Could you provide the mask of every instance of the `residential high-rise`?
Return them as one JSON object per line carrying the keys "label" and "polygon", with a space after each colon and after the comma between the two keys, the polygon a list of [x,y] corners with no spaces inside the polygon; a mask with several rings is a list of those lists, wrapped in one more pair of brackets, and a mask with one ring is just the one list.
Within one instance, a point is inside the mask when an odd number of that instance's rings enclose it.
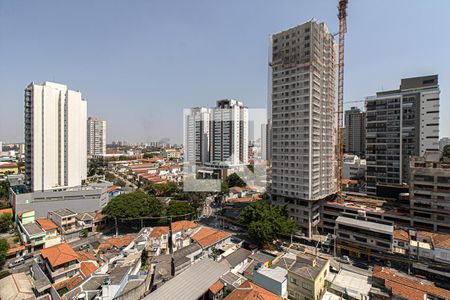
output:
{"label": "residential high-rise", "polygon": [[345,110],[345,132],[344,136],[345,142],[345,152],[357,155],[364,158],[365,146],[365,112],[362,112],[359,108],[353,107],[349,110]]}
{"label": "residential high-rise", "polygon": [[82,99],[79,91],[69,90],[66,85],[46,81],[42,85],[31,83],[25,90],[25,150],[26,183],[31,191],[38,191],[52,189],[56,187],[64,187],[79,186],[87,176],[87,102]]}
{"label": "residential high-rise", "polygon": [[89,117],[87,123],[87,148],[89,156],[98,155],[102,155],[106,154],[106,121],[99,118],[93,117]]}
{"label": "residential high-rise", "polygon": [[248,108],[244,106],[242,102],[231,99],[226,99],[224,100],[218,100],[216,106],[212,111],[210,132],[211,136],[210,153],[210,162],[213,164],[226,164],[232,166],[244,165],[248,164]]}
{"label": "residential high-rise", "polygon": [[193,163],[198,163],[202,164],[209,161],[210,137],[210,124],[211,112],[209,108],[201,107],[192,108],[185,113],[184,128],[185,132],[184,137],[184,158],[186,162]]}
{"label": "residential high-rise", "polygon": [[272,182],[271,193],[273,204],[288,205],[290,214],[297,222],[302,232],[308,236],[316,233],[320,219],[320,202],[336,192],[335,143],[335,105],[336,83],[335,42],[326,25],[315,21],[310,21],[303,24],[272,35],[272,61],[268,64],[271,66],[272,82]]}
{"label": "residential high-rise", "polygon": [[412,78],[402,79],[400,89],[380,92],[366,99],[366,148],[367,170],[366,176],[367,186],[367,193],[375,195],[377,184],[398,184],[407,183],[409,179],[409,156],[423,156],[426,151],[439,151],[439,96],[438,75],[433,75]]}

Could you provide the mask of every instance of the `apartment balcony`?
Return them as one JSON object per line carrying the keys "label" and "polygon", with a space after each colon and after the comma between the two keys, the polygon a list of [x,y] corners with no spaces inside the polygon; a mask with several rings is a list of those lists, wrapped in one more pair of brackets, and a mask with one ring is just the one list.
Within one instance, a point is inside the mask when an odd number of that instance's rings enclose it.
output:
{"label": "apartment balcony", "polygon": [[58,268],[52,272],[50,268],[49,270],[50,276],[53,278],[59,277],[64,274],[74,271],[80,268],[80,263],[75,263],[65,267]]}

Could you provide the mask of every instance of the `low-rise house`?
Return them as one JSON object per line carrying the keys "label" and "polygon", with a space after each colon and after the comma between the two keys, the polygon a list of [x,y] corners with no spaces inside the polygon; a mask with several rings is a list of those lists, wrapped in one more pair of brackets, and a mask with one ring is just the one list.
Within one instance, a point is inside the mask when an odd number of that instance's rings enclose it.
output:
{"label": "low-rise house", "polygon": [[18,173],[18,167],[17,163],[0,163],[0,175],[17,175]]}
{"label": "low-rise house", "polygon": [[223,299],[224,291],[224,285],[221,280],[218,280],[209,288],[208,299],[217,300],[221,300]]}
{"label": "low-rise house", "polygon": [[32,280],[26,273],[15,273],[1,279],[0,280],[0,299],[5,300],[30,300],[37,299],[33,291],[33,287]]}
{"label": "low-rise house", "polygon": [[286,269],[279,267],[271,268],[267,268],[263,267],[256,270],[253,274],[253,282],[263,288],[283,298],[287,298],[287,276],[288,272]]}
{"label": "low-rise house", "polygon": [[46,233],[42,229],[35,221],[35,211],[28,211],[26,212],[22,212],[17,215],[17,220],[18,228],[22,242],[33,251],[36,249],[40,249],[44,246],[45,242]]}
{"label": "low-rise house", "polygon": [[329,268],[329,261],[325,259],[317,257],[313,255],[304,253],[305,254],[297,254],[296,259],[288,268],[288,295],[289,299],[297,300],[310,299],[319,299],[319,296],[325,292],[325,281]]}
{"label": "low-rise house", "polygon": [[61,241],[61,237],[58,231],[58,227],[54,222],[49,219],[45,218],[38,218],[36,221],[40,226],[45,233],[45,243],[44,247],[46,248],[60,243]]}
{"label": "low-rise house", "polygon": [[[446,263],[450,263],[450,234],[445,234],[423,231],[418,231],[416,235],[416,240],[427,249],[422,249],[420,246],[418,251],[414,251],[414,247],[411,248],[411,252],[419,257],[425,257],[430,258],[437,261]],[[411,246],[417,246],[417,243]]]}
{"label": "low-rise house", "polygon": [[[190,236],[198,225],[194,222],[186,220],[172,222],[172,243],[174,251],[190,245]],[[168,252],[168,244],[169,226],[158,226],[152,228],[149,237],[149,243],[152,247],[159,248],[162,254]]]}
{"label": "low-rise house", "polygon": [[42,264],[42,268],[52,282],[56,282],[61,281],[79,274],[80,270],[79,255],[66,243],[63,243],[47,248],[41,250]]}
{"label": "low-rise house", "polygon": [[283,298],[267,290],[256,284],[249,281],[246,281],[243,283],[226,297],[225,296],[225,300],[250,300],[254,299],[265,300],[282,300]]}
{"label": "low-rise house", "polygon": [[393,252],[396,253],[405,255],[408,252],[410,239],[408,231],[407,231],[403,229],[395,229],[394,231],[393,248]]}
{"label": "low-rise house", "polygon": [[191,236],[192,240],[198,243],[203,249],[204,253],[210,254],[213,248],[217,249],[226,244],[230,242],[231,238],[231,234],[228,232],[207,227],[202,227],[196,231]]}
{"label": "low-rise house", "polygon": [[95,212],[86,212],[82,213],[79,213],[76,215],[77,227],[81,227],[83,229],[87,229],[91,231],[93,230],[94,222],[96,214]]}
{"label": "low-rise house", "polygon": [[431,299],[435,300],[438,299],[442,300],[446,299],[450,299],[450,291],[434,286],[426,282],[402,274],[393,269],[379,266],[375,266],[373,270],[373,286],[370,292],[370,299],[378,300],[385,299],[403,299],[414,300]]}
{"label": "low-rise house", "polygon": [[48,212],[48,218],[58,225],[60,231],[63,236],[64,240],[68,241],[73,240],[79,238],[79,231],[83,228],[77,227],[77,218],[76,220],[77,213],[71,210],[66,208],[62,208],[57,210]]}
{"label": "low-rise house", "polygon": [[327,291],[332,293],[341,297],[346,297],[352,300],[361,300],[359,299],[368,300],[369,298],[369,293],[372,286],[371,282],[372,278],[371,277],[366,270],[359,270],[356,268],[354,268],[347,270],[344,265],[338,272],[339,273],[329,272],[326,279],[328,284]]}
{"label": "low-rise house", "polygon": [[100,244],[98,249],[101,250],[105,251],[111,249],[117,250],[121,250],[130,245],[134,241],[134,237],[130,235],[124,235],[126,236],[108,238],[105,242]]}
{"label": "low-rise house", "polygon": [[252,253],[248,250],[244,248],[239,248],[224,258],[230,265],[231,271],[234,273],[242,273],[243,271],[243,267],[248,263],[249,257]]}

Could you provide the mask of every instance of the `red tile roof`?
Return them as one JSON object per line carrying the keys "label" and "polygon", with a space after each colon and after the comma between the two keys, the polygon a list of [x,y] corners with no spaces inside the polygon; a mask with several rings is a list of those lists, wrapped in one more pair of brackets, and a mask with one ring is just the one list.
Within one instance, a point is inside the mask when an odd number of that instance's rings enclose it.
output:
{"label": "red tile roof", "polygon": [[149,236],[151,238],[158,238],[162,236],[163,235],[167,235],[169,232],[169,227],[167,226],[158,226],[153,228]]}
{"label": "red tile roof", "polygon": [[271,292],[249,281],[246,281],[243,283],[225,298],[225,300],[252,300],[256,299],[261,300],[282,300],[282,298]]}
{"label": "red tile roof", "polygon": [[176,232],[182,230],[188,230],[197,227],[197,223],[191,221],[185,220],[180,221],[172,222],[172,232]]}
{"label": "red tile roof", "polygon": [[218,292],[224,288],[224,285],[221,280],[219,280],[215,282],[209,289],[212,294],[216,295]]}
{"label": "red tile roof", "polygon": [[61,281],[53,284],[53,286],[57,291],[63,289],[63,288],[67,288],[68,291],[72,290],[74,288],[83,281],[83,280],[82,276],[78,275],[75,276],[70,278],[66,280]]}
{"label": "red tile roof", "polygon": [[395,230],[394,231],[394,239],[403,241],[408,242],[410,241],[409,235],[407,231],[402,229],[397,229]]}
{"label": "red tile roof", "polygon": [[36,219],[36,221],[41,227],[44,231],[49,231],[55,229],[59,228],[58,227],[53,221],[46,218],[38,218],[40,219]]}
{"label": "red tile roof", "polygon": [[78,251],[77,253],[79,256],[79,261],[86,261],[91,260],[96,261],[97,259],[94,254],[91,253],[87,251]]}
{"label": "red tile roof", "polygon": [[[450,299],[450,291],[427,284],[407,277],[397,273],[392,269],[379,266],[375,266],[373,270],[373,277],[384,280],[385,285],[391,287],[393,294],[404,297],[408,299],[415,299],[425,294],[446,299]],[[424,299],[423,297],[419,299]]]}
{"label": "red tile roof", "polygon": [[25,246],[21,245],[17,246],[16,246],[8,249],[6,254],[8,255],[12,255],[17,253],[18,252],[23,251],[25,248]]}
{"label": "red tile roof", "polygon": [[201,245],[204,248],[211,246],[231,236],[229,232],[218,230],[213,229],[208,227],[202,227],[202,228],[192,235],[191,238]]}
{"label": "red tile roof", "polygon": [[97,270],[98,267],[97,266],[95,263],[87,261],[84,261],[80,263],[80,270],[83,274],[86,278],[87,277],[93,273],[93,272]]}
{"label": "red tile roof", "polygon": [[62,243],[57,245],[42,249],[40,254],[49,261],[50,265],[54,268],[69,262],[74,261],[78,261],[79,257],[77,253],[66,243]]}
{"label": "red tile roof", "polygon": [[17,164],[15,163],[7,163],[3,164],[0,164],[0,169],[3,168],[16,168],[17,166]]}
{"label": "red tile roof", "polygon": [[432,242],[434,246],[438,246],[444,248],[449,248],[450,250],[450,235],[446,234],[437,233],[424,231],[420,231],[416,233],[418,234],[416,235],[421,236],[430,237]]}
{"label": "red tile roof", "polygon": [[0,210],[0,214],[4,214],[8,213],[12,215],[13,213],[13,212],[12,208],[8,208],[6,209],[2,209]]}
{"label": "red tile roof", "polygon": [[120,249],[129,245],[134,239],[134,237],[130,235],[124,235],[126,236],[118,237],[112,237],[107,240],[103,243],[99,245],[99,249],[109,249],[115,247],[119,249]]}
{"label": "red tile roof", "polygon": [[247,202],[258,201],[258,199],[250,197],[242,197],[240,198],[231,198],[227,199],[226,203],[227,202]]}

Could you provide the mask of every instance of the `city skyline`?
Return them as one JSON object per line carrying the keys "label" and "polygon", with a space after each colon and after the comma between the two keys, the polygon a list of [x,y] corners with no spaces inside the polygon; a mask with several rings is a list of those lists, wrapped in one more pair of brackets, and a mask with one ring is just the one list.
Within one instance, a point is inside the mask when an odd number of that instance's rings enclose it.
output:
{"label": "city skyline", "polygon": [[[0,4],[0,40],[3,46],[0,50],[2,69],[0,76],[0,104],[9,111],[0,121],[0,140],[7,142],[23,142],[23,87],[31,81],[40,82],[47,80],[66,84],[72,89],[81,91],[90,105],[88,115],[96,115],[108,121],[109,127],[108,142],[125,139],[129,142],[147,142],[168,139],[173,143],[182,143],[182,109],[196,106],[208,106],[213,101],[224,98],[236,98],[248,104],[249,108],[263,108],[267,105],[268,51],[270,34],[302,23],[314,17],[328,25],[332,34],[338,31],[335,6],[328,3],[287,2],[258,6],[258,12],[253,11],[254,3],[227,2],[215,5],[198,2],[178,3],[178,9],[170,9],[166,4],[137,2],[125,9],[118,3],[107,5],[85,2],[65,5],[32,3],[18,2],[8,5]],[[352,2],[347,25],[352,29],[347,36],[346,55],[345,101],[361,100],[377,91],[395,89],[400,78],[439,74],[443,113],[450,110],[450,104],[446,100],[450,87],[450,71],[441,60],[450,49],[450,43],[443,38],[450,22],[444,15],[450,3],[441,1],[432,6],[416,1],[379,1],[376,6],[367,1]],[[442,123],[439,137],[450,136],[450,124]],[[363,107],[363,102],[348,103],[345,108],[352,106]],[[26,38],[29,29],[46,34],[35,34]],[[67,18],[64,11],[70,11],[74,17]],[[401,34],[401,47],[396,42]],[[163,129],[157,125],[161,122],[165,122]],[[173,116],[168,123],[167,115]]]}

